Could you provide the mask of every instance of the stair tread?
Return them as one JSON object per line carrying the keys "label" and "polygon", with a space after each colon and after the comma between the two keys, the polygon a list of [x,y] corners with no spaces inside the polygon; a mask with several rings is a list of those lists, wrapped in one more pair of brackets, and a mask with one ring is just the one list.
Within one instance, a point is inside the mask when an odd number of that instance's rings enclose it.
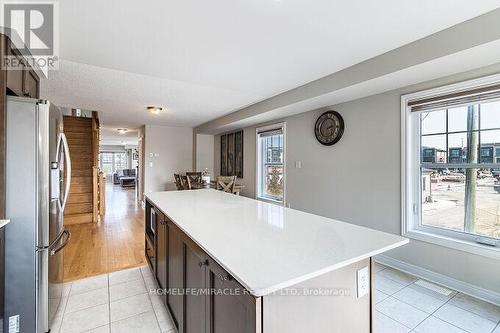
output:
{"label": "stair tread", "polygon": [[93,119],[84,117],[64,116],[64,129],[68,142],[69,149],[72,161],[73,174],[67,208],[65,215],[65,224],[75,224],[92,222],[93,218],[93,181],[94,153],[92,146],[95,134],[93,131]]}
{"label": "stair tread", "polygon": [[93,222],[93,213],[75,213],[77,214],[72,214],[66,215],[65,213],[64,220],[64,224],[67,225],[85,223],[89,223]]}

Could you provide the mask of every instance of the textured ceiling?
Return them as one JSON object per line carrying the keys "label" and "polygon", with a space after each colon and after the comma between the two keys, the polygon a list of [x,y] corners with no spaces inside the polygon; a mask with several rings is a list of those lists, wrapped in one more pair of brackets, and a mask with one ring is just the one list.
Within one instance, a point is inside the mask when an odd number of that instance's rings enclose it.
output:
{"label": "textured ceiling", "polygon": [[117,128],[104,126],[100,130],[100,145],[138,145],[138,132],[132,130],[127,132],[123,134],[119,134],[116,129]]}
{"label": "textured ceiling", "polygon": [[[60,70],[49,73],[49,79],[42,82],[42,96],[62,106],[97,110],[104,125],[118,127],[136,127],[143,124],[160,124],[178,126],[195,126],[248,105],[319,78],[499,7],[500,1],[436,0],[407,1],[393,0],[368,1],[364,0],[337,1],[327,0],[307,1],[303,0],[205,1],[192,0],[178,1],[131,1],[65,0],[60,2],[60,50],[62,62]],[[155,116],[145,113],[146,105],[160,105],[168,110],[163,114]]]}

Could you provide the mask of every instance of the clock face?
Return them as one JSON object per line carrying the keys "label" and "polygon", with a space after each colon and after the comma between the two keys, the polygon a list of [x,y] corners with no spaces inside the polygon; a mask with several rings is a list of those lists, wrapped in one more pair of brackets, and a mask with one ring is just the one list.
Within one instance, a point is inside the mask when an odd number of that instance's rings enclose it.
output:
{"label": "clock face", "polygon": [[344,131],[344,123],[343,119],[339,113],[335,111],[327,111],[320,116],[317,120],[315,126],[315,135],[317,139],[321,144],[326,145],[332,145],[339,141]]}

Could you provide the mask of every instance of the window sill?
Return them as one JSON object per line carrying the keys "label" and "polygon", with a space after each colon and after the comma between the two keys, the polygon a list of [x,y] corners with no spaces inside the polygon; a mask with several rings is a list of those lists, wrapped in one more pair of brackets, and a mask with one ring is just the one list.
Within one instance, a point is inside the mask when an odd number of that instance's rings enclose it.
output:
{"label": "window sill", "polygon": [[493,259],[500,260],[500,247],[491,247],[473,242],[468,241],[445,236],[414,229],[406,232],[403,236],[413,239],[446,247],[482,256],[487,257]]}
{"label": "window sill", "polygon": [[265,202],[280,205],[284,205],[284,202],[279,200],[276,200],[268,198],[257,196],[256,199]]}

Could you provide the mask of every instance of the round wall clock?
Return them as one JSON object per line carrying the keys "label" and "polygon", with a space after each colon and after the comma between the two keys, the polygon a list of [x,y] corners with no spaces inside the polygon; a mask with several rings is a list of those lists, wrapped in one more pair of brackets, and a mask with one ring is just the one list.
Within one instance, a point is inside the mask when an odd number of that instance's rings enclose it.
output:
{"label": "round wall clock", "polygon": [[320,116],[317,120],[315,126],[315,135],[317,139],[321,144],[329,146],[334,144],[339,141],[343,134],[344,130],[344,122],[342,116],[338,112],[334,111],[327,111]]}

